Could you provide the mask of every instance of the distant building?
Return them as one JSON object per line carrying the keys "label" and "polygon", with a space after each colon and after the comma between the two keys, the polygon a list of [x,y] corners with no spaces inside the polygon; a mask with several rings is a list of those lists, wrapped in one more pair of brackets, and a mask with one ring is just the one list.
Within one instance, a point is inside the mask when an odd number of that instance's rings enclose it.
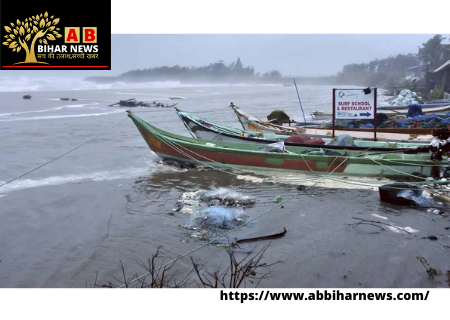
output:
{"label": "distant building", "polygon": [[410,67],[405,69],[405,73],[406,77],[411,78],[423,78],[425,73],[423,70],[423,66],[421,64],[416,66]]}
{"label": "distant building", "polygon": [[448,95],[450,92],[450,60],[448,60],[434,71],[434,73],[436,76],[436,83],[437,87],[441,88]]}

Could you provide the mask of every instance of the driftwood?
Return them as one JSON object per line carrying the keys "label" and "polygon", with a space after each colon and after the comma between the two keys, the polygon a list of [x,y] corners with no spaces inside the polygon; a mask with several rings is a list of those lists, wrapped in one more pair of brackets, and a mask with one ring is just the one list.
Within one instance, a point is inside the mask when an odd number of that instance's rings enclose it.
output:
{"label": "driftwood", "polygon": [[254,242],[254,241],[269,240],[279,238],[284,236],[287,232],[285,228],[284,227],[284,231],[280,233],[270,235],[266,236],[257,237],[251,238],[241,239],[236,241],[235,243]]}

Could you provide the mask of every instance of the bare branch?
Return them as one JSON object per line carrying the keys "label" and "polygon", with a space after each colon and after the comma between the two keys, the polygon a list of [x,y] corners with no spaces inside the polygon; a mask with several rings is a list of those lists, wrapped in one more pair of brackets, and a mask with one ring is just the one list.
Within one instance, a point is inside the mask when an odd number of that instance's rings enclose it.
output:
{"label": "bare branch", "polygon": [[412,233],[404,229],[388,223],[380,221],[369,220],[353,217],[351,218],[353,219],[362,221],[357,223],[351,224],[347,224],[347,226],[350,226],[355,227],[363,224],[375,226],[381,229],[382,230],[386,230],[377,224],[379,224],[386,225],[394,228],[407,233],[410,234]]}

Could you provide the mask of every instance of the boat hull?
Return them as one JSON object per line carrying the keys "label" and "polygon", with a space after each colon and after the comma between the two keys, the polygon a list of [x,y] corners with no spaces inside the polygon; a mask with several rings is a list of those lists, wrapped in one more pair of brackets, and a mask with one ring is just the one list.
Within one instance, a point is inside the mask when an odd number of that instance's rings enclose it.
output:
{"label": "boat hull", "polygon": [[152,126],[130,112],[131,117],[150,149],[163,159],[171,158],[194,164],[202,164],[207,166],[218,167],[280,170],[301,172],[317,174],[371,176],[379,176],[392,177],[407,174],[419,173],[428,176],[436,174],[441,166],[445,166],[447,162],[434,162],[427,160],[427,156],[396,154],[367,155],[362,157],[341,155],[337,156],[311,155],[305,155],[297,153],[308,149],[296,147],[287,148],[291,153],[280,153],[262,152],[254,150],[260,145],[220,142],[189,138],[168,133]]}

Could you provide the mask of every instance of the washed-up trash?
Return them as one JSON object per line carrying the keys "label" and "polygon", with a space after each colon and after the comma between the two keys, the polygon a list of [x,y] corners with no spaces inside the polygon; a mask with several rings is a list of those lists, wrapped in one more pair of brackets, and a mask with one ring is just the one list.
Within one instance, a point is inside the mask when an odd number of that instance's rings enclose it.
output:
{"label": "washed-up trash", "polygon": [[245,223],[244,216],[244,209],[241,207],[233,207],[213,206],[202,209],[192,211],[190,220],[184,227],[190,231],[189,233],[191,237],[200,239],[201,240],[211,241],[215,239],[212,243],[219,244],[228,244],[228,238],[219,238],[217,237],[225,232],[223,231],[237,228]]}
{"label": "washed-up trash", "polygon": [[426,211],[429,213],[436,214],[434,215],[439,215],[443,214],[443,211],[439,209],[430,208]]}
{"label": "washed-up trash", "polygon": [[442,210],[440,209],[430,208],[426,211],[429,213],[434,214],[441,218],[448,217],[449,215]]}
{"label": "washed-up trash", "polygon": [[[177,203],[177,207],[174,211],[191,214],[190,222],[183,226],[192,231],[189,236],[203,240],[210,240],[223,233],[223,229],[233,229],[245,223],[244,216],[244,207],[254,204],[256,201],[255,197],[249,196],[228,188],[220,188],[212,190],[200,190],[193,192],[184,192],[181,196]],[[223,243],[229,240],[220,238],[216,243]]]}
{"label": "washed-up trash", "polygon": [[203,227],[217,227],[223,229],[231,229],[235,228],[243,223],[243,220],[239,218],[244,212],[242,208],[230,208],[219,206],[213,206],[199,211],[191,215],[191,223]]}
{"label": "washed-up trash", "polygon": [[219,188],[214,190],[209,191],[199,192],[197,195],[201,201],[208,203],[208,205],[215,205],[238,206],[242,206],[251,205],[256,202],[256,198],[252,196],[246,195],[231,189],[225,188]]}
{"label": "washed-up trash", "polygon": [[426,190],[418,186],[406,183],[395,183],[384,185],[379,187],[380,200],[394,204],[401,205],[412,206],[433,207],[437,207],[442,206],[434,198],[432,194]]}
{"label": "washed-up trash", "polygon": [[282,200],[282,196],[276,196],[273,201],[275,203],[280,203]]}

